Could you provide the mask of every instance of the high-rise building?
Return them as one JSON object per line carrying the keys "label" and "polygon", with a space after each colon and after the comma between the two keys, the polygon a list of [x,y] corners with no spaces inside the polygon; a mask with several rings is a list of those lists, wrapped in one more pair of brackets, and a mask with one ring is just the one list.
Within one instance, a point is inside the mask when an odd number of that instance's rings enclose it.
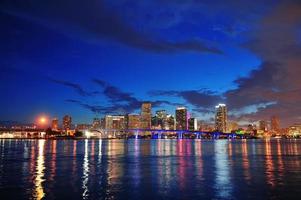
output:
{"label": "high-rise building", "polygon": [[222,132],[226,132],[227,130],[227,108],[225,104],[220,104],[216,106],[216,112],[215,121],[215,125],[216,131]]}
{"label": "high-rise building", "polygon": [[152,116],[151,125],[152,123],[152,129],[160,129],[161,128],[159,124],[159,120],[157,116],[155,115],[156,116]]}
{"label": "high-rise building", "polygon": [[176,118],[176,129],[179,130],[187,130],[188,128],[188,119],[187,121],[188,116],[187,109],[184,107],[178,107],[176,110],[176,114],[175,112]]}
{"label": "high-rise building", "polygon": [[126,128],[129,129],[138,129],[140,126],[140,115],[136,114],[127,114],[126,117]]}
{"label": "high-rise building", "polygon": [[278,117],[276,116],[272,116],[271,119],[271,131],[274,133],[279,133],[280,131],[280,121]]}
{"label": "high-rise building", "polygon": [[57,118],[53,118],[52,121],[52,127],[51,125],[52,130],[53,130],[57,131],[59,128],[59,120]]}
{"label": "high-rise building", "polygon": [[125,117],[123,116],[115,116],[113,117],[113,121],[112,125],[114,130],[124,130],[125,128]]}
{"label": "high-rise building", "polygon": [[93,119],[92,128],[95,129],[99,129],[101,126],[101,122],[99,118],[95,118]]}
{"label": "high-rise building", "polygon": [[126,117],[119,115],[109,115],[105,116],[105,129],[107,129],[120,130],[125,128],[125,122],[124,118]]}
{"label": "high-rise building", "polygon": [[159,110],[155,112],[157,113],[156,114],[152,119],[152,126],[157,128],[164,129],[165,129],[165,128],[167,124],[167,115],[166,110]]}
{"label": "high-rise building", "polygon": [[198,125],[197,120],[196,118],[189,118],[188,121],[188,129],[191,131],[196,131],[198,129]]}
{"label": "high-rise building", "polygon": [[113,117],[110,115],[106,115],[105,118],[105,129],[113,129]]}
{"label": "high-rise building", "polygon": [[265,132],[268,130],[268,126],[266,121],[264,120],[260,120],[259,123],[259,130]]}
{"label": "high-rise building", "polygon": [[141,111],[141,116],[140,116],[141,118],[140,123],[141,121],[140,125],[142,129],[150,129],[151,127],[152,114],[151,111],[151,103],[145,102],[143,104],[142,102]]}
{"label": "high-rise building", "polygon": [[163,127],[167,130],[174,130],[175,128],[175,119],[173,115],[168,115],[166,116],[166,120],[165,127]]}
{"label": "high-rise building", "polygon": [[156,110],[156,115],[159,119],[163,119],[166,118],[167,115],[166,110],[158,110],[157,112]]}
{"label": "high-rise building", "polygon": [[66,114],[63,118],[63,129],[66,131],[70,130],[71,128],[72,119],[71,116],[67,115]]}

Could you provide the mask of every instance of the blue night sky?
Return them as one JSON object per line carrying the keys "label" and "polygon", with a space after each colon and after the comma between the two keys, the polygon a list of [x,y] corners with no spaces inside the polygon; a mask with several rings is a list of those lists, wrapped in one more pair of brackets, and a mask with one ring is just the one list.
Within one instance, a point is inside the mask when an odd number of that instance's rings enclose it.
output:
{"label": "blue night sky", "polygon": [[210,0],[154,0],[150,1],[136,0],[1,0],[0,5],[1,38],[0,45],[0,87],[1,91],[0,108],[0,120],[11,120],[23,122],[32,122],[41,114],[62,119],[62,115],[69,114],[73,117],[74,123],[83,122],[91,122],[93,117],[108,114],[120,114],[138,112],[142,101],[152,101],[155,110],[166,109],[172,115],[177,105],[186,105],[192,114],[200,119],[211,121],[214,114],[214,106],[218,103],[227,103],[229,111],[230,119],[245,122],[253,122],[264,119],[269,120],[272,115],[279,115],[283,126],[301,121],[301,42],[301,2],[296,0],[281,1],[273,0],[262,1]]}

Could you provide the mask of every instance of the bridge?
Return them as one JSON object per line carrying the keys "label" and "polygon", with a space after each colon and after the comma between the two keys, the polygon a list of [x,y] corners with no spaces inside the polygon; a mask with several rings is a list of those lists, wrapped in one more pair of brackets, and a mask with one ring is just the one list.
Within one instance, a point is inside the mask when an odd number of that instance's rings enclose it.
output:
{"label": "bridge", "polygon": [[238,135],[235,133],[211,132],[196,131],[186,130],[172,130],[152,129],[93,129],[85,131],[85,135],[88,137],[112,138],[116,138],[120,137],[125,138],[133,138],[137,139],[142,137],[149,136],[154,139],[163,139],[167,137],[173,137],[178,139],[191,138],[200,139],[206,137],[217,139],[221,137],[226,138],[234,138]]}

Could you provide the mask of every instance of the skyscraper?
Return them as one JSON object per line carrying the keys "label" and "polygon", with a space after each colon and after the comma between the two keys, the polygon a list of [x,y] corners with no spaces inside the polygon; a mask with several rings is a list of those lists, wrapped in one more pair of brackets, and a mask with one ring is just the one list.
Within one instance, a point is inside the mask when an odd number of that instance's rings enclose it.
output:
{"label": "skyscraper", "polygon": [[125,128],[125,120],[124,118],[126,117],[119,115],[106,115],[105,118],[105,129],[112,129],[116,130],[116,129],[120,130]]}
{"label": "skyscraper", "polygon": [[178,107],[176,110],[176,114],[175,112],[176,118],[176,129],[179,130],[186,130],[188,129],[188,125],[187,116],[188,115],[187,110],[185,107]]}
{"label": "skyscraper", "polygon": [[71,129],[71,126],[72,120],[71,116],[67,115],[66,114],[63,118],[63,129],[66,131]]}
{"label": "skyscraper", "polygon": [[280,131],[280,121],[278,117],[276,116],[272,116],[271,119],[271,131],[274,133],[279,133]]}
{"label": "skyscraper", "polygon": [[227,130],[227,108],[225,104],[220,104],[216,106],[216,110],[215,123],[215,127],[217,131],[222,132],[226,132]]}
{"label": "skyscraper", "polygon": [[196,131],[197,129],[197,119],[195,118],[189,118],[188,121],[188,129],[191,131]]}
{"label": "skyscraper", "polygon": [[168,130],[174,130],[175,128],[175,121],[174,116],[170,115],[167,115],[166,118],[165,129]]}
{"label": "skyscraper", "polygon": [[136,114],[130,114],[126,115],[126,128],[129,129],[138,129],[140,126],[140,115]]}
{"label": "skyscraper", "polygon": [[52,130],[58,130],[59,126],[58,124],[59,122],[57,118],[53,118],[52,121],[52,127],[51,125]]}
{"label": "skyscraper", "polygon": [[141,120],[140,127],[143,129],[150,129],[151,127],[151,121],[152,117],[151,108],[151,103],[147,102],[143,102],[145,103],[142,103],[141,110],[141,118],[140,122]]}
{"label": "skyscraper", "polygon": [[156,121],[156,126],[160,127],[161,129],[165,129],[167,121],[167,115],[166,110],[160,110],[156,111],[156,117],[155,115]]}

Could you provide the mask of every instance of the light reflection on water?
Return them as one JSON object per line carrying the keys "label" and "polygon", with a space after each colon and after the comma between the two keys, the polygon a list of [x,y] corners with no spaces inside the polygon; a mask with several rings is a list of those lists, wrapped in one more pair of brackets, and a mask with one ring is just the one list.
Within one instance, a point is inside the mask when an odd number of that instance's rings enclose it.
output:
{"label": "light reflection on water", "polygon": [[83,193],[82,195],[83,199],[88,199],[89,195],[88,181],[89,179],[89,164],[88,147],[88,142],[89,142],[87,138],[85,141],[84,162],[83,163],[83,178],[82,176],[83,181],[82,183]]}
{"label": "light reflection on water", "polygon": [[0,198],[7,197],[14,199],[68,199],[201,199],[265,199],[270,198],[287,199],[301,195],[301,172],[300,168],[301,152],[301,140],[126,140],[0,140]]}
{"label": "light reflection on water", "polygon": [[45,180],[44,175],[45,166],[44,165],[44,148],[45,140],[39,140],[38,143],[38,155],[36,165],[36,173],[35,171],[36,176],[34,181],[35,185],[35,188],[33,196],[34,198],[39,200],[43,198],[45,196],[44,189],[42,184]]}
{"label": "light reflection on water", "polygon": [[228,199],[231,197],[231,193],[232,187],[230,180],[229,165],[229,160],[227,152],[227,141],[223,140],[223,141],[214,143],[215,145],[215,175],[216,173],[215,182],[216,191],[215,193],[218,199],[219,198],[224,198]]}

